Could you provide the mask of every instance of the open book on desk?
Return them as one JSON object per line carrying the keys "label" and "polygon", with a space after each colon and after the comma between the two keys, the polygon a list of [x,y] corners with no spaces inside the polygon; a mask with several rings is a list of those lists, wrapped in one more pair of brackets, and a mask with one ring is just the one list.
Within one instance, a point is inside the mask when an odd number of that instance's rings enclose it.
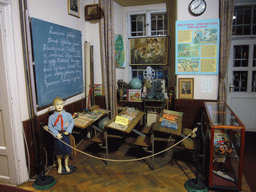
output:
{"label": "open book on desk", "polygon": [[81,128],[85,128],[91,124],[92,123],[92,119],[90,119],[86,117],[82,114],[83,115],[78,114],[78,117],[74,119],[75,126]]}
{"label": "open book on desk", "polygon": [[109,124],[109,127],[120,130],[124,130],[123,131],[127,129],[129,127],[126,125],[119,124],[115,122],[113,122]]}
{"label": "open book on desk", "polygon": [[77,127],[84,129],[100,118],[104,115],[108,113],[109,113],[109,111],[104,109],[98,108],[92,111],[93,112],[85,113],[78,113],[78,117],[74,119],[75,125]]}

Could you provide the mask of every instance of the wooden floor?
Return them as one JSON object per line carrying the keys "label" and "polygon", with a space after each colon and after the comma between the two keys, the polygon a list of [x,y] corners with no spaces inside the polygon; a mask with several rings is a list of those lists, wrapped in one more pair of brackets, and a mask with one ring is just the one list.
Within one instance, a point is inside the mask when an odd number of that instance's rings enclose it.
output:
{"label": "wooden floor", "polygon": [[[107,166],[103,160],[97,160],[80,153],[75,156],[69,161],[71,165],[75,165],[77,169],[75,173],[68,175],[61,175],[57,174],[57,168],[52,168],[47,174],[52,176],[57,180],[56,185],[49,189],[44,191],[78,192],[80,191],[93,192],[97,191],[102,192],[136,191],[143,192],[162,192],[169,191],[182,192],[188,191],[183,187],[186,181],[191,178],[195,178],[195,168],[192,159],[192,153],[182,151],[174,152],[171,150],[155,157],[154,171],[150,168],[152,165],[151,159],[138,161],[124,162],[109,162]],[[120,146],[117,139],[110,141],[109,148],[111,148],[109,158],[118,159],[127,159],[136,158],[148,155],[141,147],[132,147],[126,143],[119,148],[111,147],[112,146]],[[82,141],[78,148],[85,152],[98,156],[105,157],[105,150],[99,147],[97,143],[94,143],[85,148],[86,142]],[[20,185],[19,188],[34,191],[40,191],[33,188],[34,181],[30,181]],[[249,192],[250,190],[245,179],[243,178],[243,192]]]}

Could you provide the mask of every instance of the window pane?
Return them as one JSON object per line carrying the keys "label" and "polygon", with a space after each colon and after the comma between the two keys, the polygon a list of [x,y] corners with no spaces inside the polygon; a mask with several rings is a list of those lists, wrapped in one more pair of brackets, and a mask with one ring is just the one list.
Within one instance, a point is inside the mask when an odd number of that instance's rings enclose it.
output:
{"label": "window pane", "polygon": [[[252,5],[248,5],[246,6],[235,6],[234,12],[233,27],[233,35],[252,35],[254,30],[251,29],[255,28],[253,26],[253,22],[255,19],[255,9],[254,12],[253,9],[255,7]],[[253,11],[253,13],[251,12]]]}
{"label": "window pane", "polygon": [[253,17],[253,23],[256,24],[256,6],[254,6]]}
{"label": "window pane", "polygon": [[252,74],[252,89],[251,90],[252,92],[256,92],[256,71],[253,71]]}
{"label": "window pane", "polygon": [[250,9],[244,12],[244,24],[250,24],[251,22],[251,10]]}
{"label": "window pane", "polygon": [[234,62],[234,67],[247,67],[248,65],[248,60],[249,46],[247,45],[236,45],[238,46],[234,46],[234,60],[233,64]]}
{"label": "window pane", "polygon": [[167,33],[167,20],[166,13],[153,13],[155,14],[151,14],[151,35],[163,35],[161,34],[166,35]]}
{"label": "window pane", "polygon": [[256,45],[254,45],[253,56],[253,67],[256,67]]}
{"label": "window pane", "polygon": [[146,32],[145,23],[146,19],[146,15],[144,14],[140,14],[138,15],[132,15],[130,16],[131,26],[131,36],[144,36]]}
{"label": "window pane", "polygon": [[250,35],[251,33],[251,26],[244,26],[243,36],[244,35]]}
{"label": "window pane", "polygon": [[235,86],[234,88],[234,92],[246,92],[247,90],[247,86],[248,72],[246,71],[234,71],[233,74],[233,85]]}

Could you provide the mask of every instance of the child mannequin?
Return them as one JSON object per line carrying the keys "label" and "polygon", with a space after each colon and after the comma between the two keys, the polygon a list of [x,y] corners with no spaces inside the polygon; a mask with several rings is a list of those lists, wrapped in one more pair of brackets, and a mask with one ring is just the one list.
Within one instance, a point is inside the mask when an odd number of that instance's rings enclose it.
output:
{"label": "child mannequin", "polygon": [[58,173],[62,175],[62,157],[64,154],[64,159],[66,172],[70,172],[70,169],[68,163],[69,155],[71,152],[71,148],[62,142],[57,139],[59,139],[63,140],[66,143],[70,145],[70,142],[69,135],[72,131],[74,126],[74,122],[73,118],[71,114],[66,112],[63,108],[63,100],[58,97],[54,99],[53,104],[54,107],[56,111],[49,117],[48,124],[49,129],[54,136],[56,137],[54,140],[54,153],[57,157],[58,167]]}

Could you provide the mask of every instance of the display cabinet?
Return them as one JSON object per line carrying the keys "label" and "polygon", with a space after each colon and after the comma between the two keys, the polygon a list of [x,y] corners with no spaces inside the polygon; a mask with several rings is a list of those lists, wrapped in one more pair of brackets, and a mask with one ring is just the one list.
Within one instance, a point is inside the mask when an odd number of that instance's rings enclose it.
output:
{"label": "display cabinet", "polygon": [[206,113],[205,118],[202,119],[203,128],[206,136],[205,139],[205,165],[206,181],[208,184],[209,189],[217,189],[238,190],[238,191],[242,189],[242,177],[243,173],[244,153],[245,127],[235,114],[226,103],[212,102],[204,102]]}

